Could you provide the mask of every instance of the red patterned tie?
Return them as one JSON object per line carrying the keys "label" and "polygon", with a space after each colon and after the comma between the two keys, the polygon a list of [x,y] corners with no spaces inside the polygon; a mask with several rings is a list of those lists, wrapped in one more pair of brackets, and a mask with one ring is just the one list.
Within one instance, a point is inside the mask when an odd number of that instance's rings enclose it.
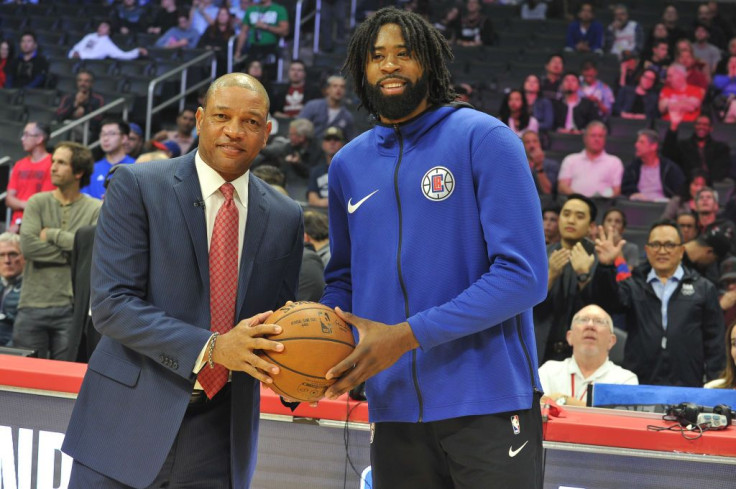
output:
{"label": "red patterned tie", "polygon": [[[225,183],[219,188],[225,199],[216,216],[211,240],[209,256],[210,288],[211,331],[223,334],[227,332],[232,328],[235,321],[235,311],[238,282],[238,210],[233,200],[234,186],[230,183]],[[198,379],[208,397],[212,399],[226,383],[228,378],[228,369],[216,363],[213,370],[207,365],[199,372]]]}

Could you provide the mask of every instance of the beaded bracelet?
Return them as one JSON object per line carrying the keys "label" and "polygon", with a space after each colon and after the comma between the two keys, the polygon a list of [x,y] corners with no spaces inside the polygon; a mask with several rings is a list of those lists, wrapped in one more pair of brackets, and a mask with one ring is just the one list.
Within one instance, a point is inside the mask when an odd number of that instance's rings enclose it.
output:
{"label": "beaded bracelet", "polygon": [[216,340],[219,335],[219,333],[218,332],[214,332],[210,340],[208,351],[208,364],[210,369],[214,369],[215,365],[213,361],[213,353],[215,346]]}

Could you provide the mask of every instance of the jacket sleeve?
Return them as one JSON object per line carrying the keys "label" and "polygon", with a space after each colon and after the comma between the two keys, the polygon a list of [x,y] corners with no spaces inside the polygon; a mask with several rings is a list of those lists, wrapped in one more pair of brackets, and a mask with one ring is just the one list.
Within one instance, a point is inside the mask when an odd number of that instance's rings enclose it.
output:
{"label": "jacket sleeve", "polygon": [[348,225],[348,214],[345,204],[339,170],[340,165],[335,163],[341,158],[339,152],[334,158],[328,169],[328,203],[330,259],[325,269],[325,292],[320,302],[333,308],[337,306],[346,311],[352,311],[351,243]]}
{"label": "jacket sleeve", "polygon": [[[493,127],[478,137],[471,150],[471,162],[480,222],[485,239],[489,268],[481,277],[451,300],[411,316],[408,321],[417,340],[424,350],[489,328],[530,309],[544,299],[547,293],[547,279],[548,267],[542,228],[540,204],[522,144],[518,137],[506,127]],[[518,226],[523,221],[524,227]]]}
{"label": "jacket sleeve", "polygon": [[662,154],[676,163],[684,170],[680,157],[679,142],[677,132],[670,129],[668,129],[665,136],[664,141],[662,145]]}
{"label": "jacket sleeve", "polygon": [[93,324],[100,333],[159,363],[159,357],[163,352],[179,360],[181,368],[168,368],[174,373],[189,381],[194,382],[193,369],[197,358],[210,336],[210,331],[173,317],[149,300],[150,249],[149,230],[151,226],[139,182],[127,166],[123,165],[117,170],[116,175],[108,189],[98,222],[92,260],[91,283],[91,295]]}
{"label": "jacket sleeve", "polygon": [[23,216],[23,222],[20,233],[22,251],[26,259],[29,259],[37,262],[59,264],[68,264],[69,260],[69,254],[56,245],[40,239],[41,230],[45,227],[42,216],[43,209],[39,198],[32,196],[29,200]]}
{"label": "jacket sleeve", "polygon": [[630,196],[638,191],[638,177],[637,173],[635,166],[637,164],[633,163],[626,166],[623,175],[621,183],[621,194],[626,196]]}
{"label": "jacket sleeve", "polygon": [[731,162],[730,148],[725,144],[718,141],[711,141],[712,147],[711,178],[715,181],[720,181],[730,176]]}
{"label": "jacket sleeve", "polygon": [[595,268],[591,281],[583,291],[583,297],[586,304],[597,304],[610,314],[624,312],[631,306],[631,288],[634,278],[629,278],[619,282],[616,281],[617,269],[612,265],[603,265],[599,263]]}
{"label": "jacket sleeve", "polygon": [[703,314],[702,324],[703,330],[703,339],[705,366],[705,372],[707,380],[712,380],[719,377],[726,364],[726,353],[724,339],[725,333],[724,316],[719,303],[715,287],[709,283],[706,289],[706,299]]}

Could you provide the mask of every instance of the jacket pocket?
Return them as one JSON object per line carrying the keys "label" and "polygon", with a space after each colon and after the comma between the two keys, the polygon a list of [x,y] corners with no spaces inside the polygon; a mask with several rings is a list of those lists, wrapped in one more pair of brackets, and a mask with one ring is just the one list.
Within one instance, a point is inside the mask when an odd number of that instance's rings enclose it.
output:
{"label": "jacket pocket", "polygon": [[137,383],[140,374],[141,368],[127,361],[111,355],[103,351],[97,351],[95,355],[89,361],[88,368],[104,376],[129,387],[134,387]]}

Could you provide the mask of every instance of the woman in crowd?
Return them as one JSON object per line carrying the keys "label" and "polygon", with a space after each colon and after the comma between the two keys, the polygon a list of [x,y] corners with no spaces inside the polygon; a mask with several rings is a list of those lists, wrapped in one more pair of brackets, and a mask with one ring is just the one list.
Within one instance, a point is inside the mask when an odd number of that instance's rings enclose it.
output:
{"label": "woman in crowd", "polygon": [[662,216],[665,219],[674,219],[680,214],[686,212],[695,213],[695,197],[700,190],[706,186],[711,186],[711,182],[709,182],[707,174],[703,170],[695,169],[690,175],[687,183],[680,195],[672,197],[668,203]]}
{"label": "woman in crowd", "polygon": [[538,121],[530,114],[526,100],[521,90],[515,89],[506,94],[499,110],[499,119],[506,124],[520,137],[523,130],[529,130],[537,133],[539,129]]}
{"label": "woman in crowd", "polygon": [[231,15],[228,9],[224,7],[219,7],[214,23],[208,27],[202,35],[198,43],[197,47],[211,50],[215,52],[217,58],[218,72],[218,77],[227,71],[227,48],[229,39],[234,35],[234,30],[232,26]]}
{"label": "woman in crowd", "polygon": [[640,74],[636,87],[628,86],[621,87],[616,98],[612,114],[628,119],[646,119],[653,120],[659,118],[658,101],[659,95],[656,89],[658,78],[656,70],[652,69],[646,69]]}
{"label": "woman in crowd", "polygon": [[6,69],[8,69],[8,65],[13,58],[13,47],[11,43],[5,39],[0,42],[0,88],[4,87],[6,82]]}
{"label": "woman in crowd", "polygon": [[[610,236],[612,232],[614,244],[618,244],[621,240],[627,224],[627,220],[624,212],[620,209],[613,207],[607,210],[603,217],[602,222],[603,227]],[[640,251],[638,245],[627,241],[622,248],[622,254],[624,259],[630,270],[638,266],[640,259]]]}
{"label": "woman in crowd", "polygon": [[553,129],[554,123],[554,108],[551,101],[544,97],[540,96],[541,82],[539,77],[534,74],[529,74],[526,78],[523,84],[523,91],[526,104],[530,113],[538,121],[538,131],[549,131]]}

